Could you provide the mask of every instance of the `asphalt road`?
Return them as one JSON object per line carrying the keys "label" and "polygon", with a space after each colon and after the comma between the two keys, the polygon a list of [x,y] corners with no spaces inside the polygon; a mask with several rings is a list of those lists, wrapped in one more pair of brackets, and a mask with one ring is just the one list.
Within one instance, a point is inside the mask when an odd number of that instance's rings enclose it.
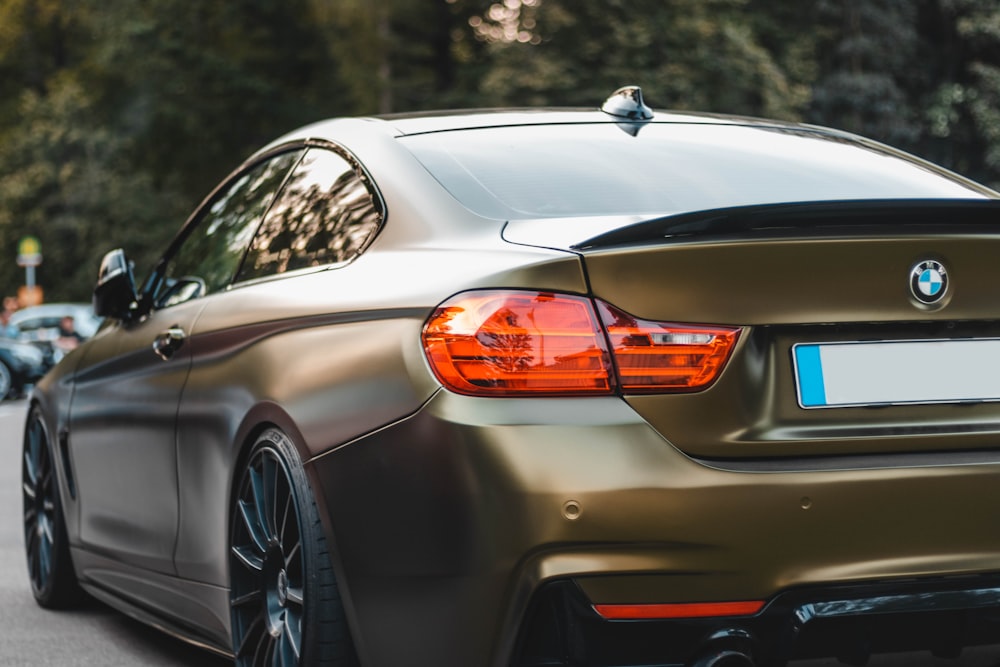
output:
{"label": "asphalt road", "polygon": [[[0,666],[35,667],[67,667],[100,665],[104,667],[229,667],[231,663],[171,638],[138,623],[94,600],[77,610],[54,612],[41,609],[34,603],[28,583],[20,524],[22,499],[20,491],[21,437],[25,416],[25,402],[0,402]],[[924,653],[872,657],[869,667],[1000,667],[1000,645],[983,649],[967,650],[959,660],[935,659]],[[793,667],[834,667],[841,664],[834,660],[797,661]],[[474,666],[434,666],[439,667],[478,667]]]}

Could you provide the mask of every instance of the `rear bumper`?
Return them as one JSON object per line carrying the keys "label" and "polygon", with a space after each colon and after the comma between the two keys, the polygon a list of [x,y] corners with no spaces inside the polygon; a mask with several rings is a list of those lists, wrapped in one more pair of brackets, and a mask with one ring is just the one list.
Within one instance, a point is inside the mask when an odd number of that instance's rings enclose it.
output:
{"label": "rear bumper", "polygon": [[[900,468],[882,465],[852,469],[761,471],[724,470],[689,458],[668,443],[621,400],[613,398],[531,400],[467,398],[441,392],[413,417],[323,455],[310,463],[327,520],[362,662],[367,665],[668,664],[676,658],[665,652],[650,662],[597,660],[597,652],[576,662],[535,662],[525,653],[533,615],[552,584],[569,587],[586,613],[591,604],[642,604],[766,600],[765,626],[793,624],[801,616],[814,615],[803,627],[838,626],[846,616],[833,613],[848,600],[893,598],[908,585],[892,581],[946,582],[940,591],[992,591],[999,583],[969,584],[966,579],[1000,571],[1000,464],[980,456],[975,463]],[[608,622],[595,617],[584,625],[599,638],[611,626],[678,627],[689,637],[687,622]],[[750,627],[758,651],[779,653],[780,636]],[[707,633],[730,629],[727,618],[697,622]],[[874,593],[840,595],[841,586],[875,586]],[[813,591],[797,603],[797,591]]]}
{"label": "rear bumper", "polygon": [[607,621],[600,618],[573,582],[555,582],[542,587],[529,613],[512,666],[531,667],[586,664],[595,667],[616,667],[636,665],[686,666],[725,652],[736,652],[755,664],[777,666],[798,658],[837,657],[848,664],[864,665],[873,653],[923,650],[943,658],[957,658],[966,646],[995,644],[1000,636],[1000,576],[973,577],[866,583],[862,585],[799,588],[777,594],[758,615],[747,617],[653,621]]}

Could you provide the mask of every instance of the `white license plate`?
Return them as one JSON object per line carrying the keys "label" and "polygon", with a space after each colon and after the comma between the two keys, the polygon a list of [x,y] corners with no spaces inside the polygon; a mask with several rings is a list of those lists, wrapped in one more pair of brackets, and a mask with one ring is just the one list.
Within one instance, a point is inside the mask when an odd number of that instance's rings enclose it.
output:
{"label": "white license plate", "polygon": [[857,406],[1000,401],[1000,339],[979,339],[975,340],[949,340],[800,344],[792,346],[799,406],[805,408],[823,408]]}

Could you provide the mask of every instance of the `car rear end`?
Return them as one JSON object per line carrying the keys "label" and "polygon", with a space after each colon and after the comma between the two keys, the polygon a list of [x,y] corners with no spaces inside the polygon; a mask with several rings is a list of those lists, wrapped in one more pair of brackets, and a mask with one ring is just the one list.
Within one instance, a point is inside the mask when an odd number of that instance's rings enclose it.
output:
{"label": "car rear end", "polygon": [[[579,244],[594,298],[630,314],[623,332],[606,327],[620,383],[632,375],[636,347],[650,365],[666,366],[662,385],[622,387],[623,400],[663,438],[671,456],[615,492],[618,516],[637,551],[657,554],[653,562],[578,577],[559,593],[561,609],[574,599],[582,653],[606,656],[598,665],[684,663],[732,652],[765,665],[813,655],[836,655],[857,661],[873,651],[928,649],[940,655],[956,655],[965,644],[996,642],[1000,595],[997,493],[1000,372],[998,306],[992,292],[1000,276],[997,202],[894,201],[750,207],[642,225]],[[649,323],[661,323],[662,332],[677,330],[676,323],[698,328],[740,327],[739,340],[713,384],[701,391],[669,384],[679,365],[700,361],[696,352],[682,362],[648,353],[659,345]],[[618,662],[622,646],[644,646],[629,662]],[[680,652],[660,654],[669,635]],[[680,225],[690,231],[671,236]]]}
{"label": "car rear end", "polygon": [[[361,637],[359,649],[376,664],[417,664],[429,654],[442,664],[638,666],[779,664],[801,657],[833,655],[860,665],[871,652],[918,649],[956,656],[964,646],[996,641],[1000,612],[1000,302],[994,294],[1000,281],[1000,205],[994,192],[869,142],[812,128],[689,119],[622,133],[612,122],[513,130],[417,133],[403,141],[447,190],[480,215],[506,219],[505,242],[574,254],[585,278],[577,291],[523,283],[456,290],[425,322],[422,339],[427,368],[443,387],[416,414],[316,462],[332,508],[352,502],[366,511],[333,518]],[[514,145],[523,168],[505,162],[491,146]],[[427,652],[407,663],[410,640]],[[559,156],[563,168],[546,167],[547,156]]]}

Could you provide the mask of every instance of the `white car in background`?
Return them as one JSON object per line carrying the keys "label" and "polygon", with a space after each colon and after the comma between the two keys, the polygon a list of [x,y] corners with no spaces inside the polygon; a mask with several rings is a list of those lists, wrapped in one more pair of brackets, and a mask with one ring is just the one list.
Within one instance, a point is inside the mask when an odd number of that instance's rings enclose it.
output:
{"label": "white car in background", "polygon": [[50,366],[59,361],[62,357],[77,341],[67,342],[60,330],[60,322],[67,316],[73,317],[73,329],[83,341],[88,339],[96,333],[102,321],[101,317],[95,316],[91,303],[51,303],[20,309],[12,314],[8,327],[8,336],[17,340],[33,344],[42,349]]}

